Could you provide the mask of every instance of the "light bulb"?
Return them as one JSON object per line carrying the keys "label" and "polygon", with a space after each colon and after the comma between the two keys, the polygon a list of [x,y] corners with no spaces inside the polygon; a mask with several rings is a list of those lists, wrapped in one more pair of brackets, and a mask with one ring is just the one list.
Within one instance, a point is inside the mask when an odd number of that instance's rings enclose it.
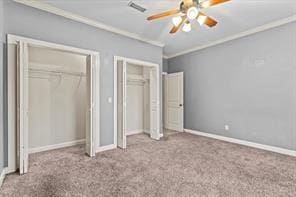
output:
{"label": "light bulb", "polygon": [[197,15],[198,17],[199,12],[197,8],[196,7],[192,7],[188,9],[187,12],[187,16],[189,20],[193,20],[196,19]]}
{"label": "light bulb", "polygon": [[191,24],[190,23],[186,23],[186,25],[185,23],[182,29],[184,32],[190,32],[191,30]]}
{"label": "light bulb", "polygon": [[200,3],[201,7],[203,8],[207,8],[211,6],[210,1],[204,1]]}
{"label": "light bulb", "polygon": [[181,16],[177,16],[172,18],[172,23],[173,21],[174,26],[178,26],[181,22],[182,21],[182,17]]}
{"label": "light bulb", "polygon": [[203,25],[205,22],[207,18],[207,16],[201,15],[200,15],[197,20],[200,25]]}

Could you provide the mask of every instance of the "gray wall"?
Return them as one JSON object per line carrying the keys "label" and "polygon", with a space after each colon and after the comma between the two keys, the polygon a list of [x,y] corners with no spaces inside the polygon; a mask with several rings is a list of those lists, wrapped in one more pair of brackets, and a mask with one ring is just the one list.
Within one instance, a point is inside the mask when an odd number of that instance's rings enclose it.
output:
{"label": "gray wall", "polygon": [[66,45],[92,50],[100,52],[101,64],[101,135],[100,137],[102,146],[113,143],[113,104],[108,103],[108,97],[113,97],[113,56],[116,55],[148,61],[162,65],[162,48],[154,46],[132,39],[76,22],[48,13],[13,2],[9,0],[4,2],[4,33],[14,34]]}
{"label": "gray wall", "polygon": [[163,72],[168,72],[168,59],[163,59]]}
{"label": "gray wall", "polygon": [[3,153],[4,148],[3,137],[4,137],[3,126],[3,41],[2,43],[3,38],[2,34],[3,30],[3,1],[0,1],[0,173],[2,172],[4,161],[4,151]]}
{"label": "gray wall", "polygon": [[[169,73],[183,71],[185,75],[185,128],[260,143],[289,149],[296,150],[296,32],[296,22],[289,24],[225,43],[177,57],[173,58],[169,60]],[[225,132],[224,128],[225,123],[230,126],[230,130]]]}

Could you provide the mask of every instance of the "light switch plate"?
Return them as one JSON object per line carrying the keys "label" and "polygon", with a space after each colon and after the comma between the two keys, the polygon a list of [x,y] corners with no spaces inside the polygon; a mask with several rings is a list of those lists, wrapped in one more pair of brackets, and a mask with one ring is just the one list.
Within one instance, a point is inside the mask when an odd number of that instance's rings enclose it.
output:
{"label": "light switch plate", "polygon": [[225,130],[228,131],[229,129],[229,125],[225,125]]}
{"label": "light switch plate", "polygon": [[112,97],[109,97],[108,99],[108,103],[112,103],[113,100]]}

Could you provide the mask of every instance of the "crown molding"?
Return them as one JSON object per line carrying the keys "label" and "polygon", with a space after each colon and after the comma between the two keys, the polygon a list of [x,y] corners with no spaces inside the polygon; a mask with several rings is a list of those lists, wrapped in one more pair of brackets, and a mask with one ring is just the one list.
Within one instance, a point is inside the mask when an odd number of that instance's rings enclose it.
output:
{"label": "crown molding", "polygon": [[163,55],[163,59],[169,59],[169,57],[165,55]]}
{"label": "crown molding", "polygon": [[101,29],[121,35],[137,40],[156,46],[160,47],[164,47],[164,44],[158,41],[153,40],[145,38],[137,34],[133,33],[117,28],[110,26],[105,24],[85,17],[66,11],[62,9],[57,8],[46,3],[44,3],[38,0],[12,0],[18,3],[38,9],[54,14],[60,16],[82,23]]}
{"label": "crown molding", "polygon": [[168,59],[187,54],[193,52],[210,47],[221,44],[227,42],[237,39],[247,36],[270,29],[278,27],[296,21],[296,15],[292,15],[292,16],[279,20],[260,26],[257,27],[240,33],[217,40],[213,42],[208,43],[203,45],[197,46],[193,48],[177,53],[171,55],[164,55],[164,57],[166,56]]}

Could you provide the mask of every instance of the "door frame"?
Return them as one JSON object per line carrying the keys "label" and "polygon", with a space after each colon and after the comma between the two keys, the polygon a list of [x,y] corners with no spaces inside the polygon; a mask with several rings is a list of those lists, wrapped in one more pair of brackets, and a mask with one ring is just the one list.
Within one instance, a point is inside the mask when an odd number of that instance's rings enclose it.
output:
{"label": "door frame", "polygon": [[[162,128],[164,132],[165,126],[165,117],[166,119],[165,114],[165,76],[169,73],[167,72],[162,72],[161,76],[162,76],[161,82],[162,84],[161,83],[162,92],[162,96],[161,100],[162,104],[162,115],[161,113],[162,117],[161,115],[162,121]],[[162,132],[162,136],[163,138],[163,134]]]}
{"label": "door frame", "polygon": [[[99,144],[96,144],[100,136],[100,56],[99,52],[77,48],[60,44],[53,43],[20,36],[9,34],[7,34],[7,45],[12,44],[17,45],[19,41],[24,42],[31,46],[37,47],[48,48],[80,55],[87,56],[85,57],[92,56],[95,60],[92,69],[94,71],[93,76],[92,85],[94,91],[92,94],[94,98],[93,119],[90,123],[90,125],[92,121],[96,122],[93,134],[90,139],[94,142],[94,153]],[[8,143],[8,162],[7,173],[15,172],[18,169],[17,164],[17,151],[16,153],[18,143],[16,142],[17,136],[17,131],[15,126],[17,123],[16,117],[18,113],[16,111],[8,109],[13,109],[16,103],[9,102],[9,99],[7,99],[8,104],[7,109],[7,121]],[[13,63],[9,58],[11,55],[9,50],[9,46],[7,46],[7,98],[12,91],[16,91],[16,87],[9,83],[12,79],[17,80],[17,78],[14,74],[8,67],[15,67],[18,65],[12,65]],[[17,95],[15,93],[15,99],[17,99]],[[93,128],[93,124],[89,126]]]}
{"label": "door frame", "polygon": [[[118,118],[117,109],[118,109],[117,102],[117,77],[117,61],[124,61],[127,63],[136,64],[140,66],[147,67],[152,67],[156,68],[157,77],[159,78],[159,82],[157,86],[158,98],[157,99],[157,104],[159,108],[159,112],[157,120],[158,120],[159,128],[159,132],[161,131],[161,117],[160,115],[162,110],[160,108],[160,97],[161,99],[160,92],[161,78],[160,75],[160,65],[158,64],[153,63],[145,61],[135,59],[119,56],[114,56],[114,83],[113,85],[114,89],[113,98],[114,96],[113,103],[114,105],[113,110],[114,110],[113,115],[114,113],[113,120],[113,132],[114,130],[113,136],[114,134],[113,144],[116,148],[117,146],[117,122]],[[161,138],[161,133],[159,133],[159,138],[160,136]]]}

